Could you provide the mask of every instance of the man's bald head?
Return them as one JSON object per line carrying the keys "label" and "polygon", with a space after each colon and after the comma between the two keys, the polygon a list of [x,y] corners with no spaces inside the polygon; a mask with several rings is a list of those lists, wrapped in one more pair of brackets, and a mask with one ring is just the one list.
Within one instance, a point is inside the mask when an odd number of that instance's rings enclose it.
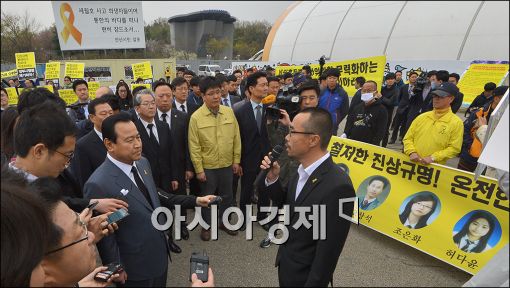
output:
{"label": "man's bald head", "polygon": [[114,94],[112,90],[108,87],[104,86],[100,86],[102,87],[98,88],[95,95],[96,95],[96,98],[99,98],[107,94]]}

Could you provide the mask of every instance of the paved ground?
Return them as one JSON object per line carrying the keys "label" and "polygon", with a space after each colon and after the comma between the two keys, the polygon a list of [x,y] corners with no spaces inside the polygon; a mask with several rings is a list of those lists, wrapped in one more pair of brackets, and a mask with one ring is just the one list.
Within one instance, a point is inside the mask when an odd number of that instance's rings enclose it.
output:
{"label": "paved ground", "polygon": [[[334,274],[334,285],[355,287],[362,286],[390,286],[395,287],[408,286],[459,287],[469,279],[470,275],[428,255],[364,226],[352,224],[350,232]],[[266,235],[264,230],[256,223],[253,229],[254,241],[246,241],[244,232],[236,236],[231,236],[220,230],[218,241],[203,242],[199,237],[199,230],[192,231],[188,241],[177,241],[183,251],[181,254],[172,254],[173,261],[169,266],[167,286],[189,286],[189,259],[193,251],[206,251],[209,256],[215,276],[217,286],[278,286],[278,280],[277,271],[274,265],[277,249],[276,245],[263,249],[258,246],[261,239]],[[402,148],[400,143],[387,146],[400,152]],[[453,159],[447,163],[451,166],[456,166],[458,159]],[[343,133],[343,123],[339,130]]]}

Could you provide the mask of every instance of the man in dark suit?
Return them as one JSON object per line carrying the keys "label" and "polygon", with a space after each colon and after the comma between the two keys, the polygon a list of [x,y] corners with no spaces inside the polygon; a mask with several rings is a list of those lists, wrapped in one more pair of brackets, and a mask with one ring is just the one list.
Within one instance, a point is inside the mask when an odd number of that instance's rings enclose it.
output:
{"label": "man in dark suit", "polygon": [[73,159],[71,161],[71,169],[80,186],[82,188],[92,173],[104,162],[106,155],[106,149],[103,143],[103,140],[101,132],[101,127],[103,120],[112,115],[113,115],[113,111],[108,102],[108,98],[96,98],[89,103],[88,107],[89,117],[92,124],[93,122],[93,131],[91,131],[79,140],[76,145]]}
{"label": "man in dark suit", "polygon": [[[229,93],[229,81],[226,76],[222,75],[224,74],[219,74],[216,78],[220,83],[221,81],[221,105],[225,105],[226,106],[232,108],[234,104],[240,102],[241,98],[237,96],[233,95]],[[231,77],[235,78],[235,75]]]}
{"label": "man in dark suit", "polygon": [[[262,72],[256,72],[247,78],[246,86],[251,96],[250,101],[244,103],[234,112],[239,125],[241,140],[241,165],[242,169],[240,205],[240,209],[246,209],[245,205],[249,205],[254,192],[254,188],[253,184],[259,171],[260,162],[263,158],[271,149],[267,129],[265,108],[261,102],[263,98],[267,95],[268,87],[266,74]],[[258,204],[259,210],[256,217],[259,221],[264,219],[265,214],[260,212],[260,206],[269,206],[269,199],[266,194],[259,194]]]}
{"label": "man in dark suit", "polygon": [[201,78],[197,76],[194,76],[190,81],[191,90],[189,93],[186,102],[191,102],[195,104],[200,107],[203,103],[202,95],[200,91],[199,84]]}
{"label": "man in dark suit", "polygon": [[409,83],[404,85],[400,89],[400,95],[399,103],[397,108],[397,112],[394,117],[392,127],[393,125],[393,130],[389,144],[395,143],[397,139],[397,135],[400,133],[399,141],[403,141],[402,140],[407,130],[406,129],[407,125],[406,125],[409,108],[410,95],[412,95],[418,75],[416,71],[409,72]]}
{"label": "man in dark suit", "polygon": [[86,107],[90,100],[89,99],[88,83],[82,79],[78,79],[73,82],[72,87],[73,90],[79,99],[71,105],[75,106],[67,111],[69,115],[74,122],[78,122],[82,120],[88,119],[88,112]]}
{"label": "man in dark suit", "polygon": [[[333,163],[332,159],[327,150],[332,133],[333,127],[330,113],[320,108],[308,108],[299,113],[293,120],[289,133],[286,137],[288,155],[301,163],[297,172],[291,177],[287,186],[283,188],[278,179],[280,167],[276,161],[261,186],[261,194],[269,194],[270,198],[278,205],[286,204],[290,206],[290,224],[288,228],[288,238],[286,242],[280,245],[276,259],[280,286],[327,286],[328,282],[332,281],[334,271],[350,228],[350,221],[339,216],[340,204],[343,209],[343,215],[351,216],[353,211],[355,192],[349,177],[343,170]],[[296,229],[292,227],[297,221],[300,215],[294,208],[305,207],[312,209],[312,205],[323,205],[321,209],[326,209],[326,219],[319,219],[326,222],[325,227],[325,237],[319,240],[314,239],[313,230],[301,226]],[[269,159],[267,155],[261,165],[265,169],[269,169]],[[349,199],[353,201],[341,204],[339,199]]]}
{"label": "man in dark suit", "polygon": [[[127,279],[125,286],[130,287],[143,287],[148,286],[157,287],[166,286],[169,253],[165,233],[156,229],[151,222],[151,218],[153,211],[161,206],[156,186],[152,177],[151,166],[147,160],[141,157],[142,151],[142,141],[135,125],[131,120],[130,116],[124,113],[108,117],[102,124],[102,131],[105,145],[108,151],[106,160],[91,176],[85,185],[84,192],[87,198],[123,198],[129,205],[129,215],[119,224],[121,228],[113,235],[104,238],[97,245],[103,263],[120,262],[124,267],[124,272],[120,274],[123,280]],[[198,197],[167,194],[168,196],[167,204],[180,205],[186,208],[190,208],[196,205],[206,207],[213,196]],[[160,224],[163,224],[158,218]]]}
{"label": "man in dark suit", "polygon": [[427,110],[430,103],[432,99],[432,97],[430,93],[433,89],[436,81],[436,77],[437,71],[433,70],[427,73],[427,78],[428,82],[423,86],[421,91],[415,91],[415,93],[409,95],[409,105],[408,116],[406,122],[406,132],[414,120],[419,115]]}
{"label": "man in dark suit", "polygon": [[173,80],[171,84],[173,88],[174,96],[174,101],[173,105],[176,109],[185,113],[190,116],[201,106],[196,104],[192,101],[187,101],[188,95],[189,90],[188,83],[183,77],[178,77]]}

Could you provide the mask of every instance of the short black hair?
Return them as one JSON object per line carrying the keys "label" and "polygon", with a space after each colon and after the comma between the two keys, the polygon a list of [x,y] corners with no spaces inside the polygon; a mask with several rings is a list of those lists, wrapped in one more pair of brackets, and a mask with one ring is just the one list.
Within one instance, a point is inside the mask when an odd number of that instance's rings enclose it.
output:
{"label": "short black hair", "polygon": [[495,90],[497,86],[496,84],[492,82],[489,82],[484,85],[484,90],[487,91],[491,91]]}
{"label": "short black hair", "polygon": [[234,75],[230,75],[228,76],[227,77],[227,81],[230,82],[237,82],[237,77]]}
{"label": "short black hair", "polygon": [[438,70],[436,76],[437,80],[444,82],[442,83],[448,82],[448,81],[450,74],[447,70]]}
{"label": "short black hair", "polygon": [[245,70],[248,72],[253,72],[254,70],[254,68],[252,67],[248,68]]}
{"label": "short black hair", "polygon": [[460,75],[456,73],[451,73],[450,72],[449,77],[454,77],[456,80],[457,83],[460,79]]}
{"label": "short black hair", "polygon": [[378,176],[375,176],[369,180],[368,184],[369,186],[372,182],[377,181],[379,181],[383,183],[383,189],[384,189],[388,186],[389,182],[388,181],[385,177],[377,175]]}
{"label": "short black hair", "polygon": [[192,70],[186,69],[188,70],[185,70],[183,75],[188,75],[195,76],[196,75]]}
{"label": "short black hair", "polygon": [[325,74],[326,78],[332,76],[338,78],[340,76],[340,72],[339,69],[335,68],[331,68],[327,70],[326,69]]}
{"label": "short black hair", "polygon": [[200,81],[199,86],[200,91],[205,95],[207,90],[211,89],[212,88],[221,88],[221,85],[222,83],[218,81],[215,77],[211,76],[207,76]]}
{"label": "short black hair", "polygon": [[216,74],[215,76],[216,80],[220,82],[222,84],[226,82],[228,83],[227,77],[225,75],[221,74]]}
{"label": "short black hair", "polygon": [[392,72],[390,72],[385,76],[385,80],[394,79],[396,79],[396,74]]}
{"label": "short black hair", "polygon": [[185,67],[179,67],[175,70],[178,72],[183,72],[187,70]]}
{"label": "short black hair", "polygon": [[232,75],[234,75],[238,73],[241,73],[242,75],[242,71],[238,69],[234,71],[233,71]]}
{"label": "short black hair", "polygon": [[326,80],[327,76],[326,78],[326,73],[323,72],[319,77],[318,80],[321,81]]}
{"label": "short black hair", "polygon": [[178,86],[180,86],[184,84],[188,85],[188,83],[185,78],[181,77],[177,77],[172,80],[171,84],[173,88],[174,91]]}
{"label": "short black hair", "polygon": [[41,104],[37,105],[25,110],[20,114],[19,119],[14,128],[14,145],[16,154],[21,157],[25,157],[28,155],[30,148],[39,143],[43,143],[50,151],[54,151],[63,144],[66,136],[75,136],[76,128],[75,124],[63,109],[55,103],[50,101],[46,101]]}
{"label": "short black hair", "polygon": [[305,70],[307,73],[308,74],[312,74],[312,70],[310,66],[308,65],[304,65],[306,66],[303,66],[301,70]]}
{"label": "short black hair", "polygon": [[278,82],[279,84],[280,79],[278,77],[270,76],[268,77],[267,78],[268,84],[271,82]]}
{"label": "short black hair", "polygon": [[365,84],[368,83],[373,83],[375,86],[377,91],[378,88],[378,86],[377,82],[376,82],[372,80],[369,80],[365,82]]}
{"label": "short black hair", "polygon": [[70,76],[66,76],[65,75],[64,80],[67,79],[71,81],[72,80]]}
{"label": "short black hair", "polygon": [[289,78],[293,78],[293,77],[292,73],[288,72],[287,72],[283,74],[282,77],[284,80]]}
{"label": "short black hair", "polygon": [[264,72],[258,71],[247,77],[246,85],[246,89],[249,90],[249,87],[255,87],[257,84],[259,78],[267,78],[267,74]]}
{"label": "short black hair", "polygon": [[136,80],[137,84],[139,82],[144,82],[144,80],[140,77],[139,76]]}
{"label": "short black hair", "polygon": [[358,82],[359,86],[363,86],[366,81],[367,80],[363,77],[357,77],[355,80],[357,84]]}
{"label": "short black hair", "polygon": [[[494,88],[493,96],[497,97],[500,96],[500,97],[505,95],[506,91],[508,90],[509,86],[505,86],[507,85],[503,86],[498,86],[495,90]],[[5,114],[5,111],[4,112]]]}
{"label": "short black hair", "polygon": [[73,91],[76,92],[76,89],[78,85],[84,84],[87,88],[88,90],[88,84],[85,80],[81,79],[77,79],[73,82],[72,87]]}
{"label": "short black hair", "polygon": [[101,132],[102,132],[103,140],[104,142],[104,139],[109,139],[111,142],[116,143],[117,137],[115,130],[115,128],[116,124],[120,122],[125,123],[131,122],[132,121],[132,117],[130,114],[126,113],[119,113],[106,118],[102,123]]}
{"label": "short black hair", "polygon": [[395,71],[395,74],[400,73],[402,76],[403,72],[401,71]]}
{"label": "short black hair", "polygon": [[16,120],[19,115],[17,111],[16,107],[9,107],[3,111],[1,115],[1,119],[0,123],[1,129],[0,135],[1,149],[2,153],[6,156],[8,162],[14,155],[14,139],[13,141],[14,133],[14,127],[16,123]]}
{"label": "short black hair", "polygon": [[19,100],[17,105],[18,113],[20,114],[26,109],[42,103],[48,100],[56,103],[63,109],[65,109],[66,105],[65,101],[44,87],[40,87],[30,90],[26,90],[19,95]]}
{"label": "short black hair", "polygon": [[322,150],[326,150],[332,136],[333,127],[332,118],[329,112],[321,108],[315,107],[310,108],[306,108],[298,114],[304,113],[310,115],[308,119],[303,125],[305,132],[311,132],[320,136],[320,146]]}
{"label": "short black hair", "polygon": [[310,90],[314,90],[316,92],[317,96],[320,96],[320,88],[316,80],[307,80],[299,87],[298,91],[298,95],[302,95],[300,94],[304,91]]}
{"label": "short black hair", "polygon": [[427,72],[427,77],[429,78],[435,75],[437,75],[437,71],[436,70],[432,70]]}
{"label": "short black hair", "polygon": [[104,95],[103,97],[92,99],[94,100],[91,100],[87,107],[88,109],[89,114],[94,115],[96,111],[95,110],[96,106],[103,104],[109,104],[109,99],[104,98]]}
{"label": "short black hair", "polygon": [[413,75],[419,76],[418,72],[414,71],[410,71],[412,72],[409,72],[408,77],[411,77]]}
{"label": "short black hair", "polygon": [[191,87],[195,86],[199,86],[200,78],[201,77],[195,76],[190,80],[190,85]]}
{"label": "short black hair", "polygon": [[133,98],[134,99],[138,93],[138,92],[142,90],[147,89],[145,86],[136,86],[138,87],[134,88],[132,92]]}
{"label": "short black hair", "polygon": [[170,88],[172,91],[173,89],[172,85],[168,83],[165,81],[158,81],[153,84],[153,91],[155,92],[158,87],[162,86],[166,86]]}
{"label": "short black hair", "polygon": [[100,97],[107,99],[108,103],[114,112],[120,110],[120,97],[114,94],[107,94]]}

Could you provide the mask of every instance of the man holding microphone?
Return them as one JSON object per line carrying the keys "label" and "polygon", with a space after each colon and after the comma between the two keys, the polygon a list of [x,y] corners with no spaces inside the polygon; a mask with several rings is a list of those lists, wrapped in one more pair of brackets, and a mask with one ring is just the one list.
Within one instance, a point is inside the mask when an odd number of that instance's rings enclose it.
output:
{"label": "man holding microphone", "polygon": [[[280,168],[277,162],[272,163],[267,155],[262,162],[261,169],[265,170],[269,169],[265,181],[261,186],[260,193],[267,193],[277,206],[286,204],[290,206],[290,223],[288,240],[279,247],[275,265],[278,267],[279,282],[280,286],[326,286],[332,279],[336,265],[349,231],[350,225],[349,221],[339,216],[341,208],[344,215],[352,215],[354,204],[354,199],[342,205],[338,200],[356,197],[354,189],[348,175],[335,165],[327,149],[333,130],[331,116],[326,110],[319,108],[308,108],[296,115],[289,129],[289,133],[286,137],[286,145],[288,156],[300,161],[298,172],[291,176],[287,185],[283,186],[279,180]],[[291,227],[297,222],[299,215],[295,207],[307,207],[312,211],[312,205],[324,205],[326,219],[319,219],[322,221],[327,220],[325,226],[325,239],[314,240],[313,230],[302,226],[297,229]]]}

